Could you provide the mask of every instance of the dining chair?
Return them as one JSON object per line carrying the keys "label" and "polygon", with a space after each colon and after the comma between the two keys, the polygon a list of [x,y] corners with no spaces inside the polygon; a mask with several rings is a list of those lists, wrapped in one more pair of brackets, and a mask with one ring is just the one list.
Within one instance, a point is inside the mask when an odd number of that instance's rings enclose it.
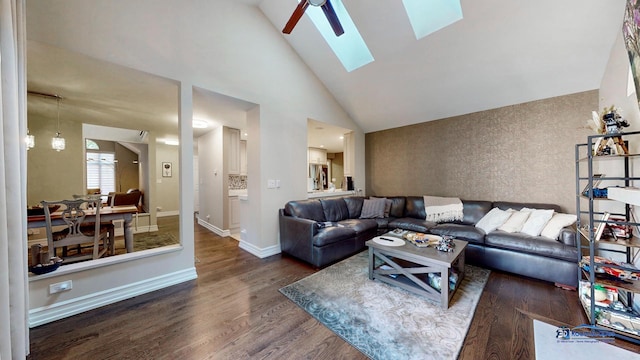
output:
{"label": "dining chair", "polygon": [[[103,256],[108,251],[113,249],[113,236],[111,236],[107,226],[103,226],[100,222],[100,210],[102,206],[101,201],[84,198],[74,200],[44,201],[41,202],[44,207],[49,258],[56,256],[57,248],[63,248],[63,256],[65,263],[89,259],[97,259]],[[66,248],[73,245],[88,245],[92,246],[92,252],[88,254],[83,254],[80,247],[79,255],[65,258],[66,254]],[[52,214],[48,208],[53,205],[59,205],[61,210],[59,215],[63,222],[60,224],[54,223]]]}

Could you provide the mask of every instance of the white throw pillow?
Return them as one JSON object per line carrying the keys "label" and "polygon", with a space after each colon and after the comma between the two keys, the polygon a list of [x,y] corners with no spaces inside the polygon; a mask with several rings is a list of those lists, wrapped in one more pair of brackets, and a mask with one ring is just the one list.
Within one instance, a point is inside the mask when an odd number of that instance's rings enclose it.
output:
{"label": "white throw pillow", "polygon": [[508,220],[511,215],[512,211],[508,211],[502,210],[498,208],[493,208],[482,218],[478,222],[475,226],[483,230],[487,234],[496,229],[502,225]]}
{"label": "white throw pillow", "polygon": [[552,239],[558,239],[560,232],[563,228],[574,224],[577,220],[577,215],[560,213],[556,213],[549,221],[541,232],[541,236]]}
{"label": "white throw pillow", "polygon": [[538,236],[552,217],[554,213],[554,210],[541,210],[537,209],[530,212],[530,216],[524,224],[520,232],[527,234],[531,236]]}
{"label": "white throw pillow", "polygon": [[497,229],[507,232],[511,233],[520,232],[531,213],[530,211],[514,211],[506,222],[501,226]]}

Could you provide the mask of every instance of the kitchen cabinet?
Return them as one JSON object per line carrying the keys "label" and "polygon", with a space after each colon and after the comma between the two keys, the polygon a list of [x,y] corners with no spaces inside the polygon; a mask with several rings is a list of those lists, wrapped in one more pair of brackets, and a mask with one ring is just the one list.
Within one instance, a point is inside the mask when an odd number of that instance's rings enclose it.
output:
{"label": "kitchen cabinet", "polygon": [[240,201],[238,196],[230,196],[228,202],[229,212],[228,210],[229,216],[229,230],[236,229],[240,227]]}
{"label": "kitchen cabinet", "polygon": [[309,147],[311,148],[308,148],[308,158],[309,164],[318,164],[325,165],[327,162],[327,153],[326,149],[314,148]]}
{"label": "kitchen cabinet", "polygon": [[239,152],[240,158],[240,175],[247,175],[247,144],[246,140],[241,140],[240,143],[240,148]]}
{"label": "kitchen cabinet", "polygon": [[343,168],[344,176],[353,176],[354,168],[355,157],[354,150],[354,145],[353,132],[350,132],[343,135]]}
{"label": "kitchen cabinet", "polygon": [[228,139],[226,148],[228,164],[228,174],[232,175],[236,175],[240,174],[240,146],[241,138],[239,129],[231,128],[226,128],[227,138]]}

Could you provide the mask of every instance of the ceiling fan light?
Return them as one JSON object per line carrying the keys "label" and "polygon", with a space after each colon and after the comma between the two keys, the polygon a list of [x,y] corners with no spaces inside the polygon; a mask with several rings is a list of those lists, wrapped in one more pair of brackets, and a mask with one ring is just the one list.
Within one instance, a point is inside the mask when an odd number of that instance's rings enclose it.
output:
{"label": "ceiling fan light", "polygon": [[326,0],[306,0],[308,1],[310,5],[318,7],[324,5],[326,2]]}

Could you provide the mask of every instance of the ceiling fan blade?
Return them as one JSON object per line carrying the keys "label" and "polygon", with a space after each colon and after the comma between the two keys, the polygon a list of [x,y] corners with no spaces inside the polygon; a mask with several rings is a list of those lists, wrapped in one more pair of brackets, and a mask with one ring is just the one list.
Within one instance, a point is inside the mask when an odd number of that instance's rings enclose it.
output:
{"label": "ceiling fan blade", "polygon": [[336,36],[340,36],[340,35],[344,34],[344,30],[340,22],[334,9],[329,0],[327,0],[322,6],[323,11],[333,30]]}
{"label": "ceiling fan blade", "polygon": [[309,5],[309,2],[306,0],[302,0],[298,5],[295,10],[283,29],[282,32],[286,34],[290,34],[293,29],[304,14],[306,9]]}

